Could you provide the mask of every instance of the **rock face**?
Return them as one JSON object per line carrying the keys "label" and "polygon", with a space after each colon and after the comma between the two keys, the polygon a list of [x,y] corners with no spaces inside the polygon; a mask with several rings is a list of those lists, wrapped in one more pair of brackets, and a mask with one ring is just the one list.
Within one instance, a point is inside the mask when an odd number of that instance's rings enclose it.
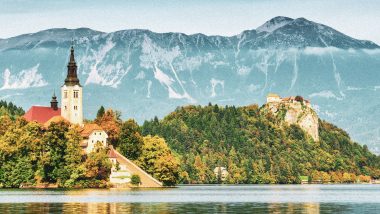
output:
{"label": "rock face", "polygon": [[309,100],[304,100],[301,96],[293,97],[281,98],[277,95],[270,94],[267,99],[267,103],[266,105],[270,111],[274,114],[278,116],[282,119],[288,124],[295,124],[299,125],[302,129],[314,139],[314,141],[319,141],[319,135],[318,128],[319,126],[318,117],[315,111],[312,109]]}
{"label": "rock face", "polygon": [[[83,107],[86,108],[84,118],[93,119],[101,105],[121,111],[123,118],[135,118],[140,124],[155,117],[162,118],[178,106],[189,105],[206,105],[210,102],[214,104],[244,106],[254,103],[264,104],[266,95],[272,90],[284,96],[299,94],[317,104],[313,107],[320,118],[331,122],[347,131],[355,141],[368,145],[371,151],[380,154],[380,119],[380,86],[379,70],[380,62],[380,46],[368,41],[358,40],[343,34],[325,25],[299,18],[275,17],[256,29],[249,29],[235,36],[209,36],[201,34],[188,35],[181,33],[157,33],[147,30],[132,29],[106,33],[84,28],[74,29],[51,29],[0,40],[0,98],[15,103],[27,110],[33,105],[49,105],[48,101],[66,76],[72,38],[76,40],[74,46],[79,78],[83,87]],[[57,106],[62,106],[60,101]]]}

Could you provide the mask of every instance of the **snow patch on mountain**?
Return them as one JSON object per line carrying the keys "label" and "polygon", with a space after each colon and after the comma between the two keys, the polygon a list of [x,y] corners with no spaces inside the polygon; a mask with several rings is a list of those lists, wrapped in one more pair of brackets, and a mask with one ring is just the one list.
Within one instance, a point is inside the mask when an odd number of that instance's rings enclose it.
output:
{"label": "snow patch on mountain", "polygon": [[[166,86],[169,94],[169,98],[178,99],[187,99],[190,103],[194,103],[197,101],[192,97],[191,97],[187,91],[182,83],[183,82],[179,77],[177,70],[173,64],[175,59],[181,56],[180,47],[176,46],[168,50],[161,47],[156,44],[146,35],[144,35],[144,39],[142,45],[142,54],[140,57],[140,65],[145,68],[149,69],[153,69],[154,75],[155,78],[160,81],[160,83]],[[174,77],[174,79],[170,77],[157,67],[160,66],[169,70],[170,70]],[[173,82],[178,83],[182,90],[182,94],[175,91],[173,85],[172,87]]]}
{"label": "snow patch on mountain", "polygon": [[327,110],[321,113],[323,113],[323,114],[332,119],[336,116],[337,116],[337,113],[335,113],[331,112]]}
{"label": "snow patch on mountain", "polygon": [[12,94],[8,94],[0,97],[0,100],[3,100],[14,97],[15,96],[21,96],[25,94],[22,93],[16,93]]}
{"label": "snow patch on mountain", "polygon": [[136,80],[140,80],[145,78],[145,75],[144,71],[140,71],[135,77],[134,79]]}
{"label": "snow patch on mountain", "polygon": [[309,97],[311,98],[315,97],[328,98],[328,99],[333,98],[338,99],[338,98],[333,92],[328,90],[323,90],[325,91],[322,91],[310,94]]}
{"label": "snow patch on mountain", "polygon": [[248,75],[251,71],[251,69],[249,67],[245,66],[240,66],[242,67],[238,67],[237,72],[238,75],[244,76]]}
{"label": "snow patch on mountain", "polygon": [[49,84],[44,80],[43,75],[38,72],[39,64],[38,64],[33,67],[26,69],[23,70],[17,74],[12,74],[10,70],[8,68],[4,70],[3,77],[3,81],[4,83],[0,90],[13,89],[22,89],[47,86],[45,85]]}
{"label": "snow patch on mountain", "polygon": [[151,91],[152,81],[151,80],[147,80],[147,93],[146,97],[149,98],[151,97]]}
{"label": "snow patch on mountain", "polygon": [[154,77],[162,84],[168,86],[166,87],[170,87],[174,81],[172,78],[167,75],[160,69],[156,66],[155,65],[154,73]]}
{"label": "snow patch on mountain", "polygon": [[345,89],[348,91],[359,91],[365,89],[363,88],[349,86]]}
{"label": "snow patch on mountain", "polygon": [[216,97],[217,95],[216,90],[216,86],[219,85],[221,86],[223,91],[224,91],[224,80],[220,80],[212,78],[210,81],[211,87],[211,97]]}
{"label": "snow patch on mountain", "polygon": [[294,56],[293,72],[293,76],[291,81],[291,85],[288,91],[289,93],[292,90],[295,85],[298,78],[298,70],[299,72],[297,61],[297,55],[299,54],[295,53]]}
{"label": "snow patch on mountain", "polygon": [[[191,103],[195,103],[197,101],[191,97],[186,91],[182,94],[179,93],[175,91],[172,85],[175,81],[175,80],[166,74],[160,69],[156,66],[158,65],[154,65],[154,71],[153,69],[155,79],[156,79],[163,85],[167,88],[168,92],[168,97],[174,99],[186,99],[190,101]],[[150,91],[149,94],[150,96]]]}
{"label": "snow patch on mountain", "polygon": [[85,65],[88,64],[90,65],[90,72],[86,80],[85,85],[91,84],[97,84],[105,86],[110,86],[116,88],[120,84],[121,80],[131,68],[124,69],[122,62],[117,62],[114,64],[108,64],[103,62],[106,56],[115,45],[109,38],[104,45],[100,47],[98,51],[92,50],[91,49],[92,55],[85,57],[81,60]]}
{"label": "snow patch on mountain", "polygon": [[254,92],[260,89],[261,85],[250,84],[248,87],[248,91],[250,92]]}
{"label": "snow patch on mountain", "polygon": [[256,30],[258,33],[262,32],[266,32],[270,33],[292,22],[293,20],[293,19],[286,17],[276,17],[268,21],[262,25],[257,28]]}
{"label": "snow patch on mountain", "polygon": [[144,35],[144,39],[141,46],[142,46],[142,54],[140,57],[140,65],[145,68],[153,68],[155,64],[156,65],[160,65],[167,66],[172,63],[174,59],[180,56],[181,54],[180,48],[177,46],[169,50],[160,47],[153,42],[148,36]]}

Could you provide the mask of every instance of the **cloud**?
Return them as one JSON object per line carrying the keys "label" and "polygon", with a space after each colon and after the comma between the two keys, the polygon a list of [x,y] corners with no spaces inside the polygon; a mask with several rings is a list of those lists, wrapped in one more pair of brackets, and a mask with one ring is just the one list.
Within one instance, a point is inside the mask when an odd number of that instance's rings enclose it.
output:
{"label": "cloud", "polygon": [[380,49],[363,49],[363,52],[367,53],[369,55],[379,55],[380,53]]}
{"label": "cloud", "polygon": [[37,65],[28,69],[23,70],[17,74],[12,74],[11,72],[7,67],[4,72],[3,77],[4,83],[0,90],[13,89],[22,89],[40,87],[46,86],[48,84],[43,78],[42,74],[38,73],[39,64],[37,64]]}
{"label": "cloud", "polygon": [[321,56],[327,54],[333,53],[334,52],[338,52],[339,50],[338,48],[332,47],[306,47],[303,51],[304,54],[307,55],[314,55]]}

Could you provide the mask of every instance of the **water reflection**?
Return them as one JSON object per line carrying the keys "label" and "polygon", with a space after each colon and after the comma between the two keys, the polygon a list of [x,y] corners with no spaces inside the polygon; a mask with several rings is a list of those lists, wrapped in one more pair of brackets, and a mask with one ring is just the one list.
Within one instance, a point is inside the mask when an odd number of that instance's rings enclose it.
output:
{"label": "water reflection", "polygon": [[124,189],[110,189],[100,190],[96,189],[78,190],[40,190],[0,189],[0,213],[160,213],[164,214],[169,213],[268,213],[379,213],[380,207],[380,185],[240,185],[238,186],[182,186],[178,188],[137,190]]}
{"label": "water reflection", "polygon": [[85,213],[105,214],[112,213],[157,213],[161,214],[188,213],[377,213],[379,206],[378,204],[348,204],[316,203],[18,203],[14,204],[0,204],[1,213]]}

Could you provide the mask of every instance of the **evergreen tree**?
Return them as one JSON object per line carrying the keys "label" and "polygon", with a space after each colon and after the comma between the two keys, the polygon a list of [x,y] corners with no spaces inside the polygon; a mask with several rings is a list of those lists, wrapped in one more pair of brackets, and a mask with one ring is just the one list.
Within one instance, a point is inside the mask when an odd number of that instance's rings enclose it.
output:
{"label": "evergreen tree", "polygon": [[99,119],[103,117],[105,113],[105,109],[102,105],[97,112],[96,120],[97,119]]}

